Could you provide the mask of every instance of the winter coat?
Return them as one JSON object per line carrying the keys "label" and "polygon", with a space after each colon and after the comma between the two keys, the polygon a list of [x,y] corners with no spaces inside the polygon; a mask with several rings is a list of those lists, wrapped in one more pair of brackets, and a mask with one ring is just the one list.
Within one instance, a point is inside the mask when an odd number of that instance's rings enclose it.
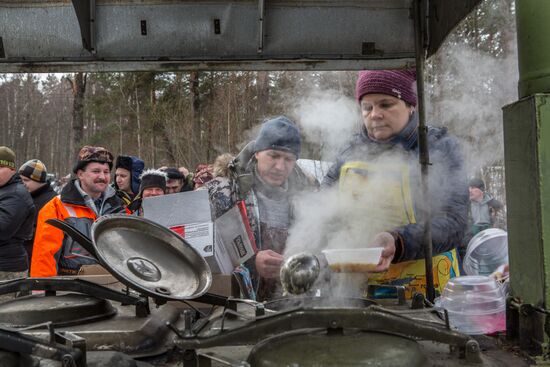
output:
{"label": "winter coat", "polygon": [[31,197],[18,174],[14,174],[10,180],[4,185],[0,187],[0,271],[9,272],[20,272],[28,270],[28,261],[26,252],[24,246],[24,241],[32,238],[35,208]]}
{"label": "winter coat", "polygon": [[480,202],[470,201],[470,224],[485,228],[494,227],[503,228],[505,227],[504,223],[505,223],[503,215],[504,214],[503,205],[501,202],[495,199],[489,193],[484,193],[484,196]]}
{"label": "winter coat", "polygon": [[[433,250],[433,254],[439,254],[454,249],[460,244],[465,233],[469,201],[468,190],[468,185],[463,167],[463,160],[457,140],[448,134],[446,128],[428,127],[427,137],[430,161],[428,181],[431,196],[427,199],[431,208],[431,230]],[[323,187],[334,185],[339,179],[340,169],[344,163],[351,161],[372,161],[388,153],[392,154],[398,152],[404,156],[407,164],[410,168],[410,177],[416,223],[388,229],[396,238],[396,252],[393,263],[424,258],[424,252],[422,247],[425,218],[423,218],[419,200],[422,196],[419,159],[418,132],[418,116],[414,113],[409,122],[401,133],[390,142],[386,143],[380,143],[370,139],[364,126],[361,132],[353,137],[350,143],[341,153],[337,161],[329,170],[322,183]]]}
{"label": "winter coat", "polygon": [[42,186],[30,194],[34,203],[35,209],[33,224],[33,234],[31,239],[25,241],[24,245],[27,252],[28,260],[30,266],[31,261],[32,251],[34,239],[34,235],[36,230],[36,225],[39,212],[43,206],[57,195],[51,186],[49,181]]}
{"label": "winter coat", "polygon": [[[244,200],[249,222],[258,250],[272,249],[277,252],[282,253],[287,235],[278,234],[277,242],[282,243],[282,248],[274,248],[263,242],[261,236],[267,232],[260,229],[260,218],[258,200],[255,191],[255,169],[256,161],[254,157],[254,142],[250,142],[228,166],[228,177],[216,177],[206,184],[209,194],[210,202],[212,209],[213,221],[229,210],[240,200]],[[294,196],[305,190],[312,190],[317,187],[317,183],[304,173],[296,164],[288,179],[288,199],[291,204]],[[260,286],[260,278],[255,267],[255,256],[244,264],[250,272],[254,289],[258,290]],[[260,289],[259,299],[269,297],[269,292],[263,293]],[[292,220],[292,204],[291,206],[290,215]]]}
{"label": "winter coat", "polygon": [[499,228],[505,230],[506,228],[506,218],[503,204],[499,201],[495,199],[488,193],[484,193],[482,200],[480,202],[470,201],[468,221],[468,229],[459,248],[459,252],[462,258],[464,258],[466,254],[468,245],[472,238],[478,233],[489,228]]}
{"label": "winter coat", "polygon": [[125,206],[128,206],[132,201],[139,191],[141,180],[139,178],[143,171],[145,166],[144,161],[136,157],[131,156],[132,163],[131,176],[131,190],[135,194],[131,195],[126,192],[119,189],[116,183],[116,180],[114,181],[113,186],[117,192],[117,194],[122,200]]}
{"label": "winter coat", "polygon": [[[65,221],[87,236],[91,238],[91,226],[98,216],[88,205],[75,184],[76,180],[72,180],[63,189],[60,195],[51,200],[43,207],[38,216],[37,227],[33,249],[31,268],[31,277],[46,277],[60,275],[76,275],[82,265],[96,264],[97,260],[70,237],[60,230],[46,223],[46,220],[51,218]],[[121,200],[117,197],[114,189],[110,185],[104,194],[104,198],[101,208],[98,208],[100,217],[102,215],[124,212]]]}

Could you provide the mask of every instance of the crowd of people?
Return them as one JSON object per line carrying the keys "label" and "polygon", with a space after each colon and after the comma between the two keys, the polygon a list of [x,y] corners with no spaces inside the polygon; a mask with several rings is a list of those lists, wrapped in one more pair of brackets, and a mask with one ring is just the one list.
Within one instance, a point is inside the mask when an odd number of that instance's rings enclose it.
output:
{"label": "crowd of people", "polygon": [[[332,187],[358,194],[355,185],[358,181],[368,196],[370,187],[358,178],[368,178],[372,172],[388,172],[396,167],[385,163],[384,157],[390,154],[399,157],[400,169],[410,201],[400,202],[395,206],[405,210],[398,220],[386,222],[374,236],[365,239],[365,247],[384,247],[380,262],[374,271],[380,274],[373,281],[388,284],[404,285],[411,291],[423,291],[422,274],[424,270],[422,241],[426,220],[431,222],[434,263],[448,262],[448,278],[458,275],[460,258],[457,250],[464,247],[465,237],[495,224],[495,213],[502,213],[502,205],[486,194],[483,180],[475,179],[468,183],[458,142],[445,128],[428,127],[427,134],[431,164],[429,182],[433,196],[429,200],[430,210],[421,210],[420,176],[417,168],[419,155],[417,102],[414,72],[407,70],[371,70],[359,72],[356,87],[356,98],[361,110],[363,123],[359,132],[350,139],[321,183],[295,164],[301,153],[301,137],[297,125],[286,116],[278,116],[264,122],[256,139],[250,142],[235,157],[229,154],[220,155],[213,164],[199,165],[193,174],[184,167],[145,168],[145,162],[138,157],[121,155],[116,158],[105,148],[96,146],[82,146],[75,161],[72,178],[56,193],[49,182],[46,167],[39,159],[32,159],[16,169],[16,156],[9,147],[0,147],[0,281],[26,276],[39,277],[77,274],[81,266],[96,263],[96,259],[69,236],[46,222],[50,219],[63,220],[88,236],[93,222],[102,215],[117,213],[125,215],[143,215],[142,201],[150,197],[203,189],[208,190],[214,220],[243,201],[257,250],[255,256],[234,270],[251,280],[247,295],[260,301],[274,298],[279,290],[279,275],[288,234],[294,220],[294,202],[303,192],[318,192],[319,200],[323,200],[322,192]],[[395,202],[395,190],[377,190],[376,195],[388,196],[385,202]],[[434,269],[437,290],[441,290],[447,281]]]}

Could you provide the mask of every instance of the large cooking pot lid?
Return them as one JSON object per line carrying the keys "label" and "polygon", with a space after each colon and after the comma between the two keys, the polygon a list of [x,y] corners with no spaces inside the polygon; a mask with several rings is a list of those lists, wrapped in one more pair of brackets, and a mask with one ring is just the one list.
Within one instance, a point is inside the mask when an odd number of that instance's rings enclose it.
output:
{"label": "large cooking pot lid", "polygon": [[178,235],[170,230],[142,217],[114,215],[101,217],[94,223],[91,230],[93,243],[100,263],[105,267],[120,281],[131,288],[141,293],[158,299],[175,300],[187,300],[196,298],[207,292],[212,282],[211,270],[203,257],[191,245]]}

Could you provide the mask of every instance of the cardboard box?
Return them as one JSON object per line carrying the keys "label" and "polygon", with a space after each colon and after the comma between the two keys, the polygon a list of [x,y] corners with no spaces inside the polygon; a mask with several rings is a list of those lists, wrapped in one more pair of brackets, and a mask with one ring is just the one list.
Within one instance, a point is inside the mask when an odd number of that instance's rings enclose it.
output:
{"label": "cardboard box", "polygon": [[229,297],[239,297],[239,289],[234,289],[235,285],[233,281],[233,277],[234,276],[230,275],[217,274],[213,276],[212,284],[208,292],[214,294]]}
{"label": "cardboard box", "polygon": [[206,190],[193,191],[152,197],[143,199],[143,205],[144,217],[171,229],[180,235],[185,239],[207,260],[214,255],[214,225],[211,218],[211,213],[208,195]]}
{"label": "cardboard box", "polygon": [[109,271],[102,266],[98,264],[94,264],[96,265],[82,265],[78,273],[78,276],[97,275],[111,275]]}
{"label": "cardboard box", "polygon": [[83,265],[80,269],[76,278],[88,281],[103,286],[113,289],[117,290],[121,290],[126,287],[120,282],[106,269],[97,263],[96,265]]}
{"label": "cardboard box", "polygon": [[229,275],[235,267],[252,257],[256,251],[256,247],[246,214],[244,203],[240,203],[213,222],[210,204],[207,189],[166,195],[143,199],[143,205],[144,217],[171,229],[180,235],[205,258],[214,274],[224,274]]}

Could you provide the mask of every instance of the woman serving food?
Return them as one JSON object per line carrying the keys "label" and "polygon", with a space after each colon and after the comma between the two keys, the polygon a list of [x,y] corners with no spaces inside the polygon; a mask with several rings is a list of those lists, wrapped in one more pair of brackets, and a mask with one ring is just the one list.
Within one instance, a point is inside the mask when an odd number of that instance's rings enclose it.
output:
{"label": "woman serving food", "polygon": [[[461,242],[466,225],[468,202],[468,189],[462,158],[457,140],[447,133],[447,128],[428,127],[427,134],[430,162],[428,181],[430,192],[426,202],[420,202],[422,195],[420,183],[418,132],[418,122],[415,73],[408,70],[366,70],[359,73],[356,85],[356,98],[361,108],[362,124],[360,133],[356,134],[342,152],[323,180],[323,187],[338,185],[340,191],[351,196],[356,206],[357,213],[368,213],[368,222],[365,227],[367,247],[383,247],[381,260],[374,270],[377,274],[369,278],[369,283],[405,285],[408,298],[415,292],[425,292],[425,269],[422,243],[425,219],[430,219],[432,235],[434,286],[439,293],[450,278],[459,275],[456,248]],[[431,213],[429,218],[425,218],[425,213]],[[423,210],[424,206],[429,206],[429,210]]]}

